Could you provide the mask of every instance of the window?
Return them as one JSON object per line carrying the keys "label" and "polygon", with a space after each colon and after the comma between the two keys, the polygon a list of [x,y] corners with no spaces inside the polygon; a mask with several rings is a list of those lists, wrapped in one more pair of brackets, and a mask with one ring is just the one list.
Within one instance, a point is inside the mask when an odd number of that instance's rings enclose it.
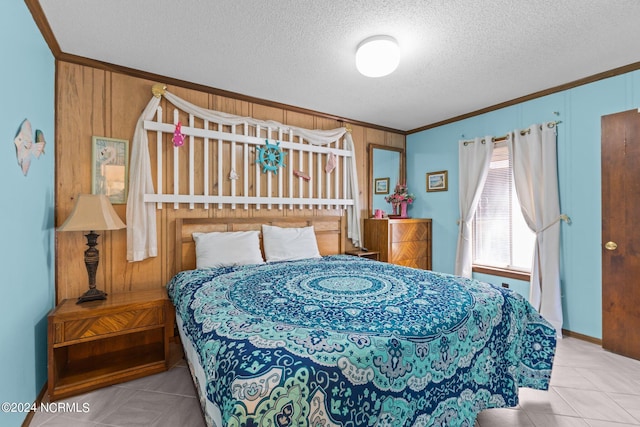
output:
{"label": "window", "polygon": [[487,179],[477,209],[473,222],[473,265],[509,270],[515,270],[525,272],[530,272],[535,239],[535,235],[526,224],[518,202],[513,179],[512,167],[506,143],[498,143],[494,148]]}

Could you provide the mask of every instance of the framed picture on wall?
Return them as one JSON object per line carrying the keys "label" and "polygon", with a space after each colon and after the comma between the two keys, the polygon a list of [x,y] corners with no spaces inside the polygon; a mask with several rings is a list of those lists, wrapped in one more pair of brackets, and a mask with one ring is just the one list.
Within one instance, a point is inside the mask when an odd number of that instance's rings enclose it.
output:
{"label": "framed picture on wall", "polygon": [[448,171],[440,171],[436,172],[431,172],[426,174],[426,192],[444,191],[448,191]]}
{"label": "framed picture on wall", "polygon": [[92,136],[92,194],[105,194],[110,200],[112,204],[126,204],[127,196],[128,170],[128,140]]}
{"label": "framed picture on wall", "polygon": [[376,178],[374,181],[374,188],[375,194],[389,194],[389,192],[390,178]]}

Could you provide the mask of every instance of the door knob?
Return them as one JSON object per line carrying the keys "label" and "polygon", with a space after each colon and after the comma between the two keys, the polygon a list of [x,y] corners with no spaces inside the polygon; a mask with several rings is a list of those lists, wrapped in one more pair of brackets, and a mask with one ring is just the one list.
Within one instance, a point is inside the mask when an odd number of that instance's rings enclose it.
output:
{"label": "door knob", "polygon": [[610,241],[606,243],[605,246],[606,249],[612,251],[616,249],[618,245],[614,242],[612,241]]}

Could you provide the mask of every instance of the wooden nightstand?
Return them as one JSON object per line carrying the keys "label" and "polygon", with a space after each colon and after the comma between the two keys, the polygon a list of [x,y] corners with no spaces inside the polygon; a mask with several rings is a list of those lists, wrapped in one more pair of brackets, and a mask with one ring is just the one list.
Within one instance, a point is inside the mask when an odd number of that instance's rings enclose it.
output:
{"label": "wooden nightstand", "polygon": [[109,385],[164,371],[168,368],[169,352],[169,341],[173,325],[173,308],[163,287],[158,289],[112,294],[105,300],[76,304],[76,299],[65,299],[48,316],[48,390],[50,400],[55,400]]}
{"label": "wooden nightstand", "polygon": [[370,259],[375,260],[379,260],[379,251],[365,251],[358,249],[356,250],[346,251],[345,253],[349,255],[361,257]]}

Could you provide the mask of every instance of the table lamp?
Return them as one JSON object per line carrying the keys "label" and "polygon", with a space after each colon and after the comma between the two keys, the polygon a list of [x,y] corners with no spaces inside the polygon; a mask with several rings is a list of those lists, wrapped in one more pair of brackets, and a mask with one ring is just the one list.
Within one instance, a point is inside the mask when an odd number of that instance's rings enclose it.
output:
{"label": "table lamp", "polygon": [[99,261],[99,252],[96,248],[98,235],[94,231],[122,229],[126,227],[117,214],[106,195],[79,194],[73,210],[67,219],[58,229],[58,231],[89,231],[86,235],[88,248],[84,253],[84,258],[89,280],[89,290],[79,297],[77,303],[96,300],[105,300],[107,294],[103,291],[96,289],[96,274]]}

